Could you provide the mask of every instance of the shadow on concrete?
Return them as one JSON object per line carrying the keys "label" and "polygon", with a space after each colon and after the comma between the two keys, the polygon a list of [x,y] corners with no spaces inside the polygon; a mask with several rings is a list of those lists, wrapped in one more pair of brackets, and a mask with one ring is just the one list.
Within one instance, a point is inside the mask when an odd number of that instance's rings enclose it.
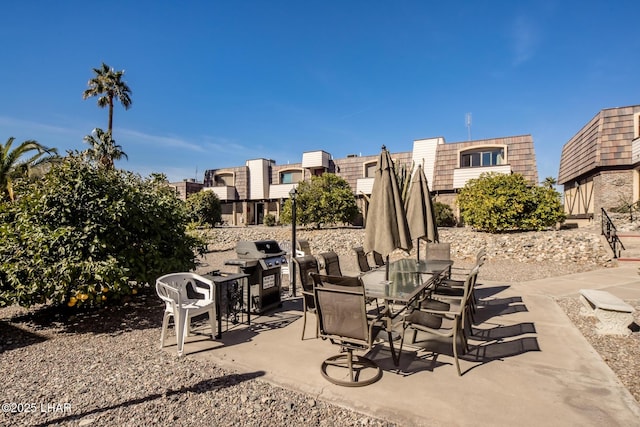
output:
{"label": "shadow on concrete", "polygon": [[505,326],[499,326],[487,329],[481,328],[472,328],[469,338],[479,341],[494,341],[501,340],[505,338],[514,337],[526,334],[536,334],[536,329],[534,323],[530,322],[525,322],[517,324]]}
{"label": "shadow on concrete", "polygon": [[[292,300],[283,300],[281,306],[261,314],[251,314],[250,324],[243,322],[232,324],[230,323],[228,327],[223,329],[221,337],[214,340],[211,339],[211,335],[207,333],[209,330],[206,316],[202,316],[204,320],[199,324],[195,323],[194,335],[187,338],[185,343],[195,343],[198,345],[185,347],[185,354],[190,354],[205,353],[211,350],[215,350],[227,348],[251,342],[260,333],[281,329],[290,325],[303,316],[296,311],[296,307],[300,308],[301,304],[300,299],[294,299]],[[176,345],[173,341],[172,345]]]}
{"label": "shadow on concrete", "polygon": [[488,298],[492,296],[500,293],[510,288],[510,285],[486,286],[481,285],[483,284],[478,283],[474,289],[474,291],[476,298],[481,299]]}
{"label": "shadow on concrete", "polygon": [[408,349],[403,347],[400,355],[399,366],[396,366],[393,361],[390,349],[388,347],[380,345],[375,347],[365,355],[375,361],[384,371],[405,377],[416,374],[420,372],[427,371],[431,372],[436,368],[445,364],[445,363],[437,361],[437,358],[433,357],[433,353],[429,353],[421,352],[415,349]]}
{"label": "shadow on concrete", "polygon": [[498,298],[487,300],[482,300],[478,299],[477,309],[474,315],[474,324],[481,324],[493,318],[519,312],[524,312],[528,311],[526,305],[522,303],[522,298],[518,296],[513,297],[503,298]]}

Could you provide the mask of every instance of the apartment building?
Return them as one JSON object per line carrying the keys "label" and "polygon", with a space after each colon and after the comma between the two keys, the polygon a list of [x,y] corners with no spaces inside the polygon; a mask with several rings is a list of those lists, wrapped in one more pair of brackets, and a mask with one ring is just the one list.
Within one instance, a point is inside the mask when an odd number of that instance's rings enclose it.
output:
{"label": "apartment building", "polygon": [[569,219],[600,219],[601,208],[608,210],[622,204],[635,202],[640,199],[640,105],[605,109],[599,112],[574,135],[563,147],[559,169],[558,184],[563,186],[565,212]]}
{"label": "apartment building", "polygon": [[[301,163],[278,165],[271,159],[250,159],[242,166],[205,170],[203,191],[213,191],[221,200],[223,221],[229,225],[260,224],[268,212],[278,217],[285,200],[290,197],[289,193],[300,181],[325,173],[334,173],[346,180],[353,190],[362,214],[359,223],[366,217],[367,201],[364,195],[370,195],[380,149],[372,149],[373,153],[365,156],[352,154],[344,158],[335,159],[329,152],[321,150],[301,153]],[[516,136],[448,143],[442,137],[414,140],[412,151],[391,153],[397,168],[403,166],[410,169],[412,165],[422,164],[435,200],[448,204],[456,211],[455,202],[457,191],[464,186],[469,179],[478,178],[483,172],[520,173],[533,185],[537,185],[538,179],[532,135]]]}

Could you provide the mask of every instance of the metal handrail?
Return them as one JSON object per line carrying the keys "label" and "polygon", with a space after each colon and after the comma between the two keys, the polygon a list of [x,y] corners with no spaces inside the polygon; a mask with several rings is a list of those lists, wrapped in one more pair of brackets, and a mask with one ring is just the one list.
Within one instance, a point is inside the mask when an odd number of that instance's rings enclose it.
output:
{"label": "metal handrail", "polygon": [[617,234],[617,230],[611,219],[607,213],[604,208],[601,208],[602,215],[601,216],[601,229],[602,235],[604,235],[612,250],[615,258],[619,258],[620,254],[620,251],[625,249],[625,248]]}

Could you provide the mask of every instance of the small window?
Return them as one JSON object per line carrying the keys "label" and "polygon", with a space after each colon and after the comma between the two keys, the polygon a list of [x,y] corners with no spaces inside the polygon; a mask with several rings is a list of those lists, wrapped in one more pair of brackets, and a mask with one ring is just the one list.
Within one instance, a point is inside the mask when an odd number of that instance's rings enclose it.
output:
{"label": "small window", "polygon": [[286,171],[280,173],[280,183],[283,184],[293,184],[298,183],[301,179],[302,176],[300,171]]}
{"label": "small window", "polygon": [[489,147],[480,149],[468,150],[460,154],[460,166],[461,168],[494,166],[504,164],[504,148],[490,148]]}
{"label": "small window", "polygon": [[233,174],[221,174],[215,176],[215,182],[217,186],[233,186],[234,184]]}
{"label": "small window", "polygon": [[375,173],[377,166],[377,161],[376,161],[364,164],[364,177],[367,178],[371,178],[375,177]]}

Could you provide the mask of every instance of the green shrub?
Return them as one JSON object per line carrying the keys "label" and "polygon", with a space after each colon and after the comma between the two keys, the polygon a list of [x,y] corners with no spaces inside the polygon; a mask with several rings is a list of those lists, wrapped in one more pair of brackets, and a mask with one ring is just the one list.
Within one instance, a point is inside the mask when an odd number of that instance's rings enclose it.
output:
{"label": "green shrub", "polygon": [[15,203],[0,205],[0,305],[17,303],[26,307],[39,302],[95,307],[137,292],[137,288],[146,284],[152,284],[159,275],[176,271],[187,271],[195,267],[195,251],[202,249],[201,241],[187,234],[186,227],[189,219],[183,204],[170,188],[152,179],[144,179],[130,172],[94,167],[73,155],[52,168],[43,180],[30,184]]}
{"label": "green shrub", "polygon": [[458,196],[458,202],[462,218],[465,223],[479,230],[491,232],[498,232],[512,230],[540,230],[553,225],[565,218],[559,195],[553,188],[530,186],[521,174],[505,174],[491,173],[482,175],[477,179],[469,180]]}
{"label": "green shrub", "polygon": [[[347,181],[333,173],[326,173],[321,176],[313,176],[310,180],[306,180],[299,183],[297,188],[296,211],[296,223],[304,225],[314,224],[317,228],[322,224],[330,224],[349,223],[355,218],[359,211],[352,191]],[[292,219],[291,214],[291,200],[287,198],[280,215],[280,224],[290,224]]]}
{"label": "green shrub", "polygon": [[452,210],[450,206],[446,204],[439,202],[434,202],[434,207],[437,227],[451,227],[456,225],[456,220]]}
{"label": "green shrub", "polygon": [[187,206],[187,210],[191,213],[193,221],[203,224],[213,226],[221,221],[221,206],[220,201],[216,194],[212,191],[199,191],[199,192],[192,194],[188,197],[186,202]]}
{"label": "green shrub", "polygon": [[275,215],[271,214],[265,214],[263,218],[263,223],[266,227],[267,226],[271,227],[276,225],[276,219]]}

